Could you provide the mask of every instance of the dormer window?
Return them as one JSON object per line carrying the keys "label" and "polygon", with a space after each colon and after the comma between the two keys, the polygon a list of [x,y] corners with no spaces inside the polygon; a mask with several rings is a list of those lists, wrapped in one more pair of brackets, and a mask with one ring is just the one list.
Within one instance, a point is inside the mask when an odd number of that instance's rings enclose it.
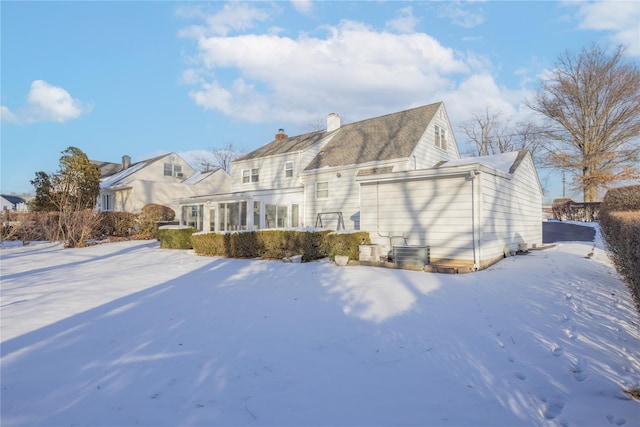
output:
{"label": "dormer window", "polygon": [[294,162],[292,161],[286,161],[284,167],[284,173],[286,178],[290,178],[293,177],[293,170]]}

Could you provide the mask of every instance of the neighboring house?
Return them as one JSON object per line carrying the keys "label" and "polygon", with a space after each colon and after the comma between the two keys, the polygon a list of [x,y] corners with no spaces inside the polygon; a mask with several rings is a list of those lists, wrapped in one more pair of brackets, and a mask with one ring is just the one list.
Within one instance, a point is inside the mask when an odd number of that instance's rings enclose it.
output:
{"label": "neighboring house", "polygon": [[[181,198],[181,223],[194,225],[201,231],[253,230],[262,228],[319,227],[368,231],[375,243],[379,243],[383,254],[391,251],[394,245],[430,246],[433,259],[454,259],[479,267],[499,249],[500,254],[518,248],[518,243],[541,244],[541,189],[530,155],[523,153],[511,153],[500,159],[461,159],[444,104],[437,103],[344,125],[337,114],[328,115],[326,130],[289,137],[281,130],[270,143],[232,162],[230,192]],[[527,203],[523,208],[509,199],[516,197]],[[536,208],[537,229],[531,216]]]}
{"label": "neighboring house", "polygon": [[170,207],[178,214],[178,205],[175,198],[186,195],[205,194],[215,192],[224,192],[229,190],[230,177],[223,169],[217,169],[205,172],[197,172],[176,153],[171,153],[132,164],[129,156],[123,156],[122,164],[92,161],[101,169],[100,193],[96,209],[103,211],[119,211],[137,213],[146,205],[153,203]]}
{"label": "neighboring house", "polygon": [[18,196],[2,194],[0,197],[1,207],[3,211],[11,210],[12,211],[19,211],[24,212],[28,211],[28,206],[26,200]]}

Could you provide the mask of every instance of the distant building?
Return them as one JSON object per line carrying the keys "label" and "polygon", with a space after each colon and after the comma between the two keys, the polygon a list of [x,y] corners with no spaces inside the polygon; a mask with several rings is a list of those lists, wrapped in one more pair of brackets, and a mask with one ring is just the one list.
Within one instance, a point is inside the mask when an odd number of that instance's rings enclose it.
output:
{"label": "distant building", "polygon": [[7,211],[7,210],[24,212],[28,211],[28,206],[26,200],[18,196],[2,194],[0,196],[2,211]]}
{"label": "distant building", "polygon": [[157,204],[168,206],[178,212],[178,206],[176,199],[180,197],[229,191],[230,177],[225,171],[219,168],[203,172],[196,171],[176,153],[169,153],[164,155],[134,163],[129,156],[122,156],[122,163],[92,161],[101,171],[100,193],[96,208],[101,211],[116,211],[138,213],[146,204]]}

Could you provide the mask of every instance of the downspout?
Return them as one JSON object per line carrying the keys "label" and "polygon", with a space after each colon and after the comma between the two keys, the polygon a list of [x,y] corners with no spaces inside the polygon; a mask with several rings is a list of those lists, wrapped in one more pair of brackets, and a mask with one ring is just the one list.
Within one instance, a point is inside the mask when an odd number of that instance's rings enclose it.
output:
{"label": "downspout", "polygon": [[383,235],[380,233],[379,226],[379,182],[376,182],[376,230],[377,234],[379,237],[388,238],[389,240],[389,245],[388,251],[389,253],[392,249],[392,235],[391,233],[387,233],[387,235]]}
{"label": "downspout", "polygon": [[477,214],[477,210],[476,203],[477,205],[476,188],[475,183],[478,172],[477,170],[470,170],[469,173],[469,177],[471,181],[472,198],[472,231],[473,253],[473,266],[474,270],[478,271],[480,264],[480,256],[479,252],[480,248],[477,230],[477,226],[478,226],[476,218]]}

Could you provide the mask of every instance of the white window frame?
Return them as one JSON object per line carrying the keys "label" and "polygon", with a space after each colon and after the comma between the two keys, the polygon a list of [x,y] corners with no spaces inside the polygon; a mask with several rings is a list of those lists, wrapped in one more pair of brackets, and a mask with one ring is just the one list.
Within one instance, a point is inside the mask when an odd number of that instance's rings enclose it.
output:
{"label": "white window frame", "polygon": [[435,146],[446,151],[447,147],[446,132],[445,128],[442,127],[438,125],[435,125]]}
{"label": "white window frame", "polygon": [[181,177],[183,177],[183,172],[182,165],[178,165],[171,163],[164,163],[164,170],[163,172],[164,176]]}
{"label": "white window frame", "polygon": [[328,181],[325,181],[321,182],[317,182],[316,185],[316,199],[327,198],[329,197],[329,183]]}
{"label": "white window frame", "polygon": [[241,181],[243,184],[250,183],[254,183],[259,182],[259,168],[253,168],[251,169],[244,169],[242,170]]}
{"label": "white window frame", "polygon": [[293,177],[293,173],[294,163],[293,161],[286,161],[284,165],[284,174],[285,178],[289,178]]}
{"label": "white window frame", "polygon": [[111,211],[113,210],[112,201],[112,195],[110,194],[103,194],[102,197],[102,210],[105,211]]}

